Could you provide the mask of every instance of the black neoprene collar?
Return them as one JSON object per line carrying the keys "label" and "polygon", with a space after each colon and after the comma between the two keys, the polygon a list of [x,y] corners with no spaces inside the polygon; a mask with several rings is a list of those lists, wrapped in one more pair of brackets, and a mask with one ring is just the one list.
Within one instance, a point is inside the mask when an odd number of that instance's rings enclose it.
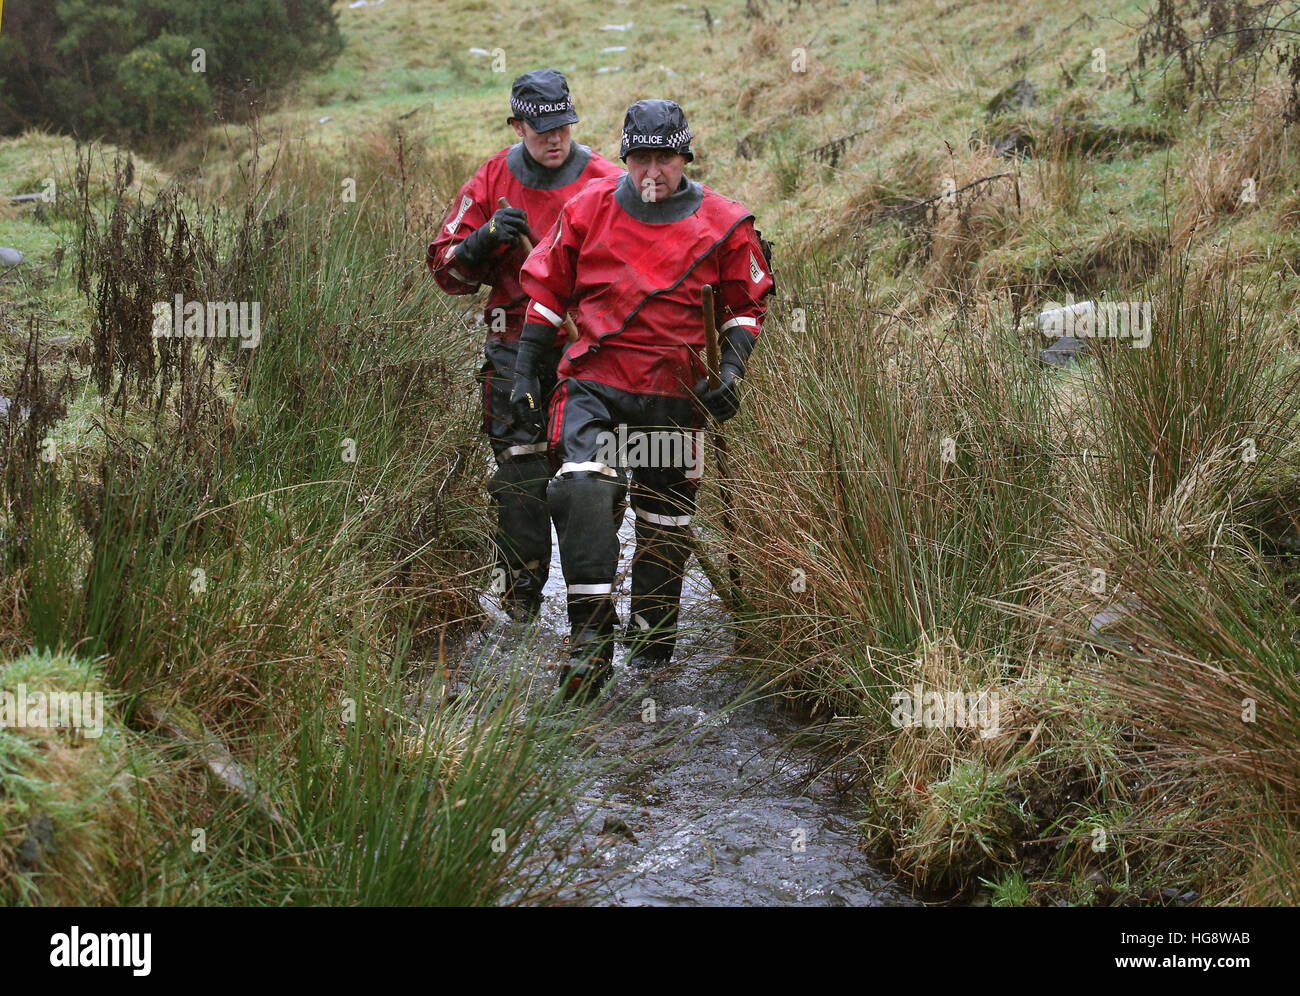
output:
{"label": "black neoprene collar", "polygon": [[507,154],[507,166],[515,177],[526,187],[545,190],[555,189],[572,183],[577,180],[590,161],[592,154],[590,148],[572,141],[569,155],[563,163],[554,169],[545,168],[528,154],[522,142],[511,146]]}
{"label": "black neoprene collar", "polygon": [[684,177],[678,189],[665,200],[657,202],[645,202],[631,181],[630,174],[625,172],[614,189],[614,197],[619,206],[638,221],[651,224],[663,224],[681,220],[694,214],[702,202],[703,190],[701,185]]}

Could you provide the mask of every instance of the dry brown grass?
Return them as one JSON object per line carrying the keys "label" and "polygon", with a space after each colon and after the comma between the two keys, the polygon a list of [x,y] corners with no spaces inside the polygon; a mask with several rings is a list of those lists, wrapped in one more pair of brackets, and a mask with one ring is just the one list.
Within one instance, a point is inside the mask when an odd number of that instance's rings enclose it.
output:
{"label": "dry brown grass", "polygon": [[898,51],[896,59],[902,77],[920,83],[929,84],[944,90],[966,89],[972,86],[971,66],[968,60],[955,58],[952,53],[933,48],[923,41],[912,46],[904,47]]}
{"label": "dry brown grass", "polygon": [[[1015,231],[1027,209],[1032,210],[1038,201],[1034,197],[1027,206],[1013,167],[984,144],[980,144],[959,158],[954,156],[948,165],[949,171],[932,185],[940,190],[945,182],[951,182],[951,189],[960,191],[951,202],[941,201],[935,207],[937,218],[933,228],[929,261],[922,272],[922,280],[932,296],[944,296],[957,289],[981,254],[1002,245]],[[1001,175],[1005,178],[987,180],[965,190],[970,184]]]}
{"label": "dry brown grass", "polygon": [[[1252,101],[1245,120],[1203,140],[1190,152],[1183,171],[1183,185],[1172,223],[1171,243],[1180,248],[1205,240],[1222,216],[1241,211],[1249,211],[1281,194],[1281,187],[1293,178],[1294,166],[1300,145],[1295,128],[1287,126],[1283,119],[1288,97],[1283,87],[1275,86],[1260,89]],[[1254,203],[1249,202],[1246,185],[1251,180],[1254,185]]]}

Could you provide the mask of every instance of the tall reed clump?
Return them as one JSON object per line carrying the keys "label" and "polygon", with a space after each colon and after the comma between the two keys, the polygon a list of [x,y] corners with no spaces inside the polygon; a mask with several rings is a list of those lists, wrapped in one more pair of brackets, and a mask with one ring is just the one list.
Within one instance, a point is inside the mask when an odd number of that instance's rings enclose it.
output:
{"label": "tall reed clump", "polygon": [[[918,884],[957,890],[984,876],[998,891],[1039,902],[1047,882],[1075,902],[1186,901],[1186,895],[1278,894],[1296,848],[1286,835],[1293,812],[1296,695],[1292,610],[1251,535],[1260,471],[1293,465],[1295,370],[1272,346],[1237,287],[1195,279],[1185,260],[1173,260],[1148,292],[1154,300],[1151,344],[1098,339],[1078,370],[1063,375],[1042,370],[1026,339],[1013,339],[1004,307],[963,297],[954,313],[917,317],[880,310],[849,275],[808,266],[788,275],[748,379],[745,413],[730,425],[734,531],[722,536],[712,513],[705,534],[716,558],[723,546],[737,552],[742,576],[737,625],[776,681],[831,715],[817,728],[832,766],[866,784],[864,830]],[[916,692],[997,694],[988,724],[919,709]],[[1262,811],[1272,813],[1271,856],[1250,880],[1248,855]],[[1269,714],[1243,730],[1230,721],[1252,702]]]}
{"label": "tall reed clump", "polygon": [[1197,274],[1186,255],[1172,255],[1161,274],[1135,305],[1151,308],[1150,343],[1142,347],[1138,339],[1097,340],[1098,363],[1084,383],[1086,402],[1081,411],[1084,439],[1100,459],[1071,465],[1085,475],[1076,484],[1090,501],[1081,511],[1092,534],[1120,539],[1128,548],[1142,550],[1170,539],[1203,544],[1213,540],[1216,527],[1240,507],[1253,481],[1289,447],[1296,373],[1280,354],[1261,317],[1264,297],[1248,305],[1240,278]]}
{"label": "tall reed clump", "polygon": [[[873,771],[873,795],[896,806],[881,841],[921,882],[961,884],[976,866],[1008,857],[1022,823],[1011,793],[1018,725],[1010,722],[1013,688],[1022,678],[1033,633],[1000,606],[1028,601],[1039,550],[1050,529],[1055,486],[1043,382],[999,307],[965,298],[944,328],[921,329],[905,316],[885,314],[841,275],[809,268],[781,275],[790,300],[778,302],[748,380],[745,414],[730,425],[734,530],[720,536],[713,518],[710,540],[738,552],[746,607],[738,621],[748,651],[759,655],[783,684],[834,714],[822,730],[844,762]],[[898,727],[896,694],[918,685],[941,694],[1004,694],[1007,711],[999,750],[975,728]]]}
{"label": "tall reed clump", "polygon": [[[1233,885],[1211,884],[1225,893],[1260,901],[1290,902],[1296,882],[1275,870],[1293,866],[1300,821],[1300,698],[1294,604],[1256,527],[1255,497],[1270,482],[1296,475],[1294,400],[1300,379],[1294,362],[1281,353],[1261,316],[1269,310],[1268,291],[1248,299],[1240,282],[1200,279],[1185,259],[1174,259],[1153,289],[1154,327],[1149,348],[1111,343],[1086,381],[1085,430],[1103,458],[1073,465],[1073,524],[1053,556],[1066,574],[1085,565],[1104,570],[1105,586],[1090,599],[1079,593],[1070,607],[1057,600],[1057,622],[1082,649],[1080,669],[1097,692],[1098,709],[1149,745],[1145,758],[1126,753],[1120,775],[1131,784],[1178,784],[1176,792],[1151,793],[1153,804],[1136,815],[1135,824],[1150,828],[1191,797],[1217,801],[1200,807],[1194,818],[1216,824],[1235,862]],[[1274,849],[1273,872],[1260,872],[1254,846],[1261,833]],[[1264,812],[1273,830],[1263,833]]]}
{"label": "tall reed clump", "polygon": [[[267,903],[497,902],[545,899],[578,874],[546,866],[582,828],[555,820],[578,777],[564,747],[577,721],[550,721],[513,678],[484,679],[481,694],[441,699],[425,721],[410,716],[407,700],[432,661],[443,667],[460,628],[477,614],[476,597],[489,561],[472,373],[479,336],[454,315],[422,269],[424,232],[413,227],[411,200],[421,181],[359,189],[356,201],[317,196],[326,185],[306,157],[281,172],[248,172],[236,208],[201,207],[178,186],[139,201],[127,195],[123,169],[106,203],[81,191],[82,287],[95,309],[93,379],[100,390],[98,459],[42,463],[36,447],[45,424],[5,434],[6,508],[20,508],[26,527],[4,530],[6,561],[20,569],[19,604],[35,643],[98,659],[109,688],[123,693],[122,717],[170,752],[137,827],[119,841],[124,856],[111,895],[121,901]],[[260,340],[155,336],[155,303],[170,304],[179,292],[185,301],[259,304]],[[365,163],[359,175],[386,176],[393,164]]]}
{"label": "tall reed clump", "polygon": [[432,694],[427,710],[413,709],[401,675],[411,662],[401,659],[391,664],[366,659],[327,695],[303,682],[289,697],[285,707],[296,710],[288,740],[250,739],[242,752],[262,794],[257,802],[231,795],[195,802],[188,814],[202,820],[204,851],[193,851],[193,830],[158,836],[146,859],[156,873],[133,885],[128,900],[171,905],[487,905],[585,902],[600,886],[579,848],[586,821],[572,818],[567,799],[580,794],[595,768],[576,764],[595,747],[574,748],[593,720],[589,709],[552,714],[543,706],[551,687],[518,665],[481,680],[454,698],[439,695],[446,673],[430,674]]}
{"label": "tall reed clump", "polygon": [[859,293],[811,274],[790,281],[792,303],[780,304],[757,355],[744,412],[731,433],[736,530],[718,542],[736,547],[744,564],[744,592],[764,609],[744,621],[804,669],[824,669],[822,688],[835,707],[885,701],[899,677],[898,661],[945,633],[967,648],[1006,639],[1015,628],[988,601],[1011,599],[1031,571],[1039,540],[1049,528],[1052,488],[1049,448],[1040,431],[1047,397],[1021,346],[990,312],[959,312],[941,336],[915,329],[904,319],[876,313]]}

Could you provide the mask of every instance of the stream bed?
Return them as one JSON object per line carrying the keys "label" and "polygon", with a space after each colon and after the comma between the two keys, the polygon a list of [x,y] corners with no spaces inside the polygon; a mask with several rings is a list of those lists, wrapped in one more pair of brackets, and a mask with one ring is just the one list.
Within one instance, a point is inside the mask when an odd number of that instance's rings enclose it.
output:
{"label": "stream bed", "polygon": [[[606,879],[596,903],[630,906],[755,905],[919,905],[909,894],[875,866],[861,848],[852,803],[817,776],[818,757],[789,747],[803,724],[774,697],[757,694],[744,677],[743,661],[729,660],[731,644],[720,603],[692,557],[683,589],[680,634],[673,664],[656,672],[635,672],[626,665],[623,646],[617,647],[614,676],[602,691],[600,731],[594,754],[576,761],[592,770],[581,797],[569,801],[575,822],[585,818],[587,855]],[[509,621],[488,595],[481,602],[492,619],[463,649],[476,668],[505,663],[522,642],[549,686],[565,650],[563,640],[568,631],[563,577],[553,536],[553,558],[540,620],[530,626]],[[632,512],[627,512],[620,533],[622,566],[629,563],[633,541]],[[620,620],[627,620],[627,577],[619,603]]]}

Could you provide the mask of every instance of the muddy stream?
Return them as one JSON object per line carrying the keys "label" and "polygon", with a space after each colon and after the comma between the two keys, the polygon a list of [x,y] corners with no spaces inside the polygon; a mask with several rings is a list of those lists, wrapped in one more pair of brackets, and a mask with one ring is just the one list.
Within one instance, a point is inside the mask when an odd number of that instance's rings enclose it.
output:
{"label": "muddy stream", "polygon": [[[621,643],[616,650],[615,671],[602,696],[604,723],[595,757],[575,760],[592,770],[580,797],[569,801],[575,821],[589,816],[584,839],[608,885],[592,901],[626,906],[757,905],[917,905],[907,892],[871,863],[859,844],[851,803],[817,776],[818,758],[789,745],[802,724],[775,700],[748,689],[740,662],[717,666],[732,651],[723,609],[693,557],[683,587],[680,635],[673,665],[658,672],[629,669]],[[512,623],[487,595],[481,601],[491,620],[462,649],[465,666],[502,670],[523,644],[528,665],[544,672],[545,689],[551,689],[568,630],[563,576],[553,535],[553,558],[540,620],[530,625]],[[632,512],[627,512],[620,530],[622,570],[629,563],[633,545]],[[626,622],[628,580],[623,576],[619,618]]]}

